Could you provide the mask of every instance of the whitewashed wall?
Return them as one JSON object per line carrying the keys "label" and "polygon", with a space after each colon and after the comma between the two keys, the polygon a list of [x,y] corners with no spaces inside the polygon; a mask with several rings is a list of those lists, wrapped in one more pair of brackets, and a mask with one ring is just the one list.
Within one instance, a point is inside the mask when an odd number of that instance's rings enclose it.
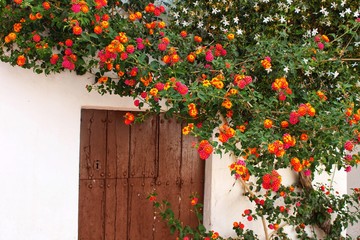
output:
{"label": "whitewashed wall", "polygon": [[[0,152],[1,156],[0,175],[1,188],[0,199],[0,239],[13,240],[40,240],[45,239],[58,240],[77,240],[78,204],[79,152],[80,130],[80,111],[82,107],[94,108],[135,110],[131,99],[114,96],[101,96],[96,93],[88,93],[84,87],[93,81],[92,77],[86,76],[79,77],[71,73],[65,73],[48,76],[34,74],[31,70],[26,70],[0,62]],[[206,169],[206,183],[205,222],[208,227],[226,236],[232,235],[232,221],[245,221],[240,217],[244,209],[251,207],[241,196],[240,187],[229,174],[228,166],[232,161],[228,158],[220,159],[218,155],[207,162]],[[262,236],[263,232],[261,223],[251,222],[247,224]],[[338,183],[342,190],[346,191],[346,176],[341,174]],[[294,180],[290,173],[283,177],[289,183]]]}

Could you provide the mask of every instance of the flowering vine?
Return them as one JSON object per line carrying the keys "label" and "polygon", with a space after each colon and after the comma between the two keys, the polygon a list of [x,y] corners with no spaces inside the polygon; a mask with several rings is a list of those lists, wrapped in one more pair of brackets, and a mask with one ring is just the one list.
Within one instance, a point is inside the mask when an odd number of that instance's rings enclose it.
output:
{"label": "flowering vine", "polygon": [[[251,229],[247,229],[246,222],[260,218],[263,224],[266,239],[276,236],[286,239],[285,226],[291,226],[299,239],[315,238],[308,230],[311,225],[318,225],[329,238],[338,238],[340,233],[348,224],[359,220],[360,215],[358,207],[353,211],[347,206],[359,204],[359,191],[355,188],[353,194],[338,196],[330,184],[312,182],[314,175],[323,170],[330,172],[335,169],[348,172],[360,162],[359,155],[354,151],[360,142],[359,47],[360,8],[357,1],[326,0],[317,3],[298,1],[239,1],[237,5],[232,0],[214,1],[174,1],[171,5],[163,3],[145,3],[139,1],[73,0],[68,1],[10,0],[1,2],[0,60],[25,68],[31,68],[37,73],[49,74],[64,71],[73,71],[79,74],[93,74],[95,81],[86,89],[104,94],[134,97],[134,106],[155,113],[164,112],[167,117],[177,117],[188,124],[182,129],[183,135],[192,134],[200,139],[196,146],[201,159],[206,160],[214,153],[230,152],[234,159],[229,171],[245,190],[245,194],[255,207],[244,212],[243,219],[233,223],[234,232],[242,239],[259,238]],[[184,239],[191,233],[195,239],[221,239],[220,234],[212,230],[207,230],[185,232],[180,223],[176,222],[180,237]],[[291,186],[284,186],[279,169],[289,168],[299,176],[299,181]],[[130,111],[124,117],[125,124],[133,124],[145,118],[146,114],[133,115]],[[191,201],[192,206],[198,206],[198,200],[195,196]],[[153,194],[150,200],[160,207]]]}

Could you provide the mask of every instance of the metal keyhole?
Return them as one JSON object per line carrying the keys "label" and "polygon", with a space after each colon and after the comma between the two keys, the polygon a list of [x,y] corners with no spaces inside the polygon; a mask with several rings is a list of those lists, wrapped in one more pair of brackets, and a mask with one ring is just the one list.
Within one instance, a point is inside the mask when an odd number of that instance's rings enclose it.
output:
{"label": "metal keyhole", "polygon": [[96,160],[95,163],[95,168],[96,170],[100,170],[101,168],[101,164],[99,160]]}

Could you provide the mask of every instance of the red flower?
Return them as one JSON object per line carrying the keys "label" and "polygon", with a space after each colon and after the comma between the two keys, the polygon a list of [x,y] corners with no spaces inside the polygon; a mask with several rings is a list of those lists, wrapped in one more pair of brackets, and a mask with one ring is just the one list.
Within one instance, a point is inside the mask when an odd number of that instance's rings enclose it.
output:
{"label": "red flower", "polygon": [[353,145],[352,141],[348,141],[344,144],[344,148],[349,151],[352,151],[354,147],[354,143]]}
{"label": "red flower", "polygon": [[132,113],[128,112],[127,112],[124,117],[125,117],[125,124],[128,125],[129,125],[134,122],[135,118],[135,117]]}
{"label": "red flower", "polygon": [[191,201],[191,205],[193,206],[197,204],[198,202],[198,198],[194,197]]}
{"label": "red flower", "polygon": [[282,179],[281,177],[276,170],[272,170],[272,172],[264,175],[262,179],[263,180],[262,185],[264,189],[270,189],[274,191],[278,191],[280,187]]}

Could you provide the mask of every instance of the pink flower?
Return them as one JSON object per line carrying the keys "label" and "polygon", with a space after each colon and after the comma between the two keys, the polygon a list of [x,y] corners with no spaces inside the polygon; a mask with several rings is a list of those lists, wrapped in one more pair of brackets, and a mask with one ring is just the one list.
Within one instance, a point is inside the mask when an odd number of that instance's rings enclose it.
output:
{"label": "pink flower", "polygon": [[310,176],[311,174],[311,170],[307,169],[304,171],[304,175],[306,176]]}
{"label": "pink flower", "polygon": [[318,48],[321,50],[325,49],[324,48],[324,44],[321,42],[318,43]]}
{"label": "pink flower", "polygon": [[250,76],[245,76],[244,79],[246,83],[247,84],[253,83],[252,82],[252,77]]}
{"label": "pink flower", "polygon": [[293,125],[297,124],[299,121],[299,114],[296,112],[294,111],[290,113],[290,115],[289,122]]}
{"label": "pink flower", "polygon": [[271,62],[272,61],[270,57],[269,56],[265,56],[267,57],[263,58],[269,62]]}
{"label": "pink flower", "polygon": [[243,79],[238,82],[238,86],[240,89],[244,89],[246,86],[247,85],[245,80]]}
{"label": "pink flower", "polygon": [[126,52],[128,52],[130,54],[134,53],[135,49],[133,45],[128,45],[126,48]]}
{"label": "pink flower", "polygon": [[205,60],[209,62],[212,62],[214,59],[214,57],[211,51],[210,50],[206,52]]}
{"label": "pink flower", "polygon": [[162,91],[164,89],[164,85],[166,84],[159,82],[158,81],[155,85],[155,88],[159,90],[157,91]]}
{"label": "pink flower", "polygon": [[314,38],[315,43],[316,42],[320,42],[321,39],[319,35],[316,35]]}
{"label": "pink flower", "polygon": [[352,168],[351,166],[347,166],[345,169],[346,172],[350,172]]}
{"label": "pink flower", "polygon": [[140,102],[137,98],[134,102],[135,107],[136,106],[139,106],[140,104]]}
{"label": "pink flower", "polygon": [[143,92],[139,95],[143,98],[146,98],[147,96],[147,92]]}
{"label": "pink flower", "polygon": [[146,46],[142,43],[137,43],[137,49],[139,50],[143,50],[145,47]]}
{"label": "pink flower", "polygon": [[167,47],[167,45],[163,43],[159,43],[161,44],[158,44],[158,49],[161,51],[165,51]]}
{"label": "pink flower", "polygon": [[184,84],[180,82],[176,82],[174,89],[177,91],[182,95],[186,95],[188,92],[188,87]]}
{"label": "pink flower", "polygon": [[75,64],[73,62],[69,61],[67,57],[65,55],[63,58],[62,67],[63,67],[70,70],[74,70],[75,68]]}
{"label": "pink flower", "polygon": [[66,53],[64,54],[68,56],[71,55],[73,53],[71,49],[70,48],[66,48],[68,49],[65,49],[64,53]]}
{"label": "pink flower", "polygon": [[77,13],[81,11],[81,7],[80,4],[73,4],[71,8],[71,10],[75,13]]}

